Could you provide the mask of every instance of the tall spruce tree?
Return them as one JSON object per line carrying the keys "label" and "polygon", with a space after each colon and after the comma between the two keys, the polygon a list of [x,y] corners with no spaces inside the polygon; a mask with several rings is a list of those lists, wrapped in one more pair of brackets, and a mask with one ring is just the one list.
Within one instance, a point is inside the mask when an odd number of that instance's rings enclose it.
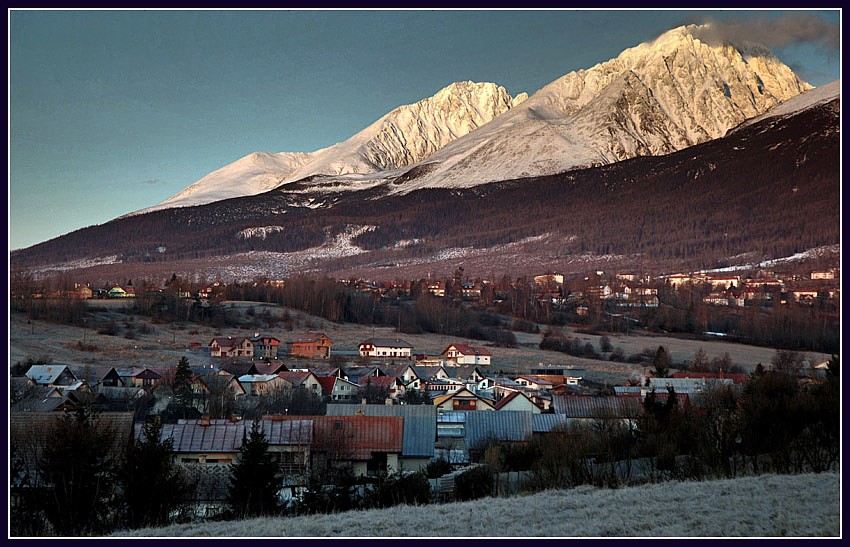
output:
{"label": "tall spruce tree", "polygon": [[240,518],[276,513],[279,507],[278,492],[282,486],[282,478],[277,474],[278,466],[269,452],[269,443],[258,418],[252,424],[250,435],[244,439],[237,461],[231,465],[231,483],[228,501],[234,514]]}
{"label": "tall spruce tree", "polygon": [[653,373],[658,377],[663,378],[667,376],[671,363],[671,359],[667,351],[663,346],[659,346],[652,361],[652,364],[654,369]]}
{"label": "tall spruce tree", "polygon": [[116,432],[100,423],[95,412],[85,405],[81,405],[75,411],[64,416],[57,423],[37,463],[38,471],[44,485],[51,491],[45,498],[43,510],[55,534],[63,536],[76,536],[98,534],[110,529],[116,519],[119,500],[116,485],[121,456],[116,441]]}
{"label": "tall spruce tree", "polygon": [[175,399],[179,405],[185,408],[191,405],[192,401],[192,393],[191,388],[192,374],[187,357],[182,356],[176,368],[173,385],[173,390]]}
{"label": "tall spruce tree", "polygon": [[162,425],[158,417],[144,425],[142,438],[135,441],[128,451],[124,475],[123,473],[128,525],[132,528],[165,525],[172,521],[172,516],[190,497],[194,485],[189,483],[180,469],[174,462],[173,438],[162,439]]}

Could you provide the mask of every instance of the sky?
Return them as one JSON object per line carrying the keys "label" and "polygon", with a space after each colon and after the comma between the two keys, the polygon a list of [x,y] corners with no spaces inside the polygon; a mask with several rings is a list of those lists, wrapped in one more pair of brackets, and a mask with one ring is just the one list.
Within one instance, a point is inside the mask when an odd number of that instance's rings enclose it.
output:
{"label": "sky", "polygon": [[722,22],[731,35],[758,38],[803,79],[817,87],[840,78],[840,11],[630,10],[26,10],[8,10],[9,166],[9,250],[19,249],[159,203],[213,171],[253,152],[310,152],[342,142],[398,106],[417,102],[455,81],[496,82],[513,95],[533,92],[563,75],[616,57],[622,50],[650,40],[672,27],[711,19]]}

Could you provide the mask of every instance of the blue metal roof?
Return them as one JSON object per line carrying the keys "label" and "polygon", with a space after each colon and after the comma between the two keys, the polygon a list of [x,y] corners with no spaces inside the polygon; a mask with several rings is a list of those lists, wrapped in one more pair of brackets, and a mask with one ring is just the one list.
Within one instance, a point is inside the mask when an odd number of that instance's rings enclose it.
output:
{"label": "blue metal roof", "polygon": [[465,442],[466,448],[476,447],[476,445],[489,439],[504,441],[520,441],[529,440],[532,434],[532,411],[501,411],[497,412],[485,411],[466,411]]}

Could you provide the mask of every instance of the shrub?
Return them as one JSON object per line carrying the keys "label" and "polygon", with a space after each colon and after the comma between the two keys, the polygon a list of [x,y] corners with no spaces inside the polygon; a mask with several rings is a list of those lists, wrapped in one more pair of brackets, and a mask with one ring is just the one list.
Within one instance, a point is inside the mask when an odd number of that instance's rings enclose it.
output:
{"label": "shrub", "polygon": [[433,460],[426,465],[425,472],[427,478],[438,478],[452,471],[452,465],[443,457],[441,456],[434,460]]}
{"label": "shrub", "polygon": [[493,476],[489,466],[478,466],[455,477],[456,500],[460,501],[464,501],[476,499],[492,495],[493,487]]}
{"label": "shrub", "polygon": [[382,473],[377,478],[375,483],[367,492],[364,502],[366,508],[384,508],[404,504],[421,505],[431,503],[431,492],[430,485],[424,473],[420,472],[405,475],[400,472],[392,474]]}

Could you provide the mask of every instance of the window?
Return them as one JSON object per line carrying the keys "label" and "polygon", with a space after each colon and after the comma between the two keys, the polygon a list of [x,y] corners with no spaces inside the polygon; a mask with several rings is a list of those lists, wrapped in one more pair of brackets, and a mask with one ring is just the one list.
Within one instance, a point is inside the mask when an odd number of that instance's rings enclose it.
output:
{"label": "window", "polygon": [[453,410],[475,410],[475,400],[453,400]]}

